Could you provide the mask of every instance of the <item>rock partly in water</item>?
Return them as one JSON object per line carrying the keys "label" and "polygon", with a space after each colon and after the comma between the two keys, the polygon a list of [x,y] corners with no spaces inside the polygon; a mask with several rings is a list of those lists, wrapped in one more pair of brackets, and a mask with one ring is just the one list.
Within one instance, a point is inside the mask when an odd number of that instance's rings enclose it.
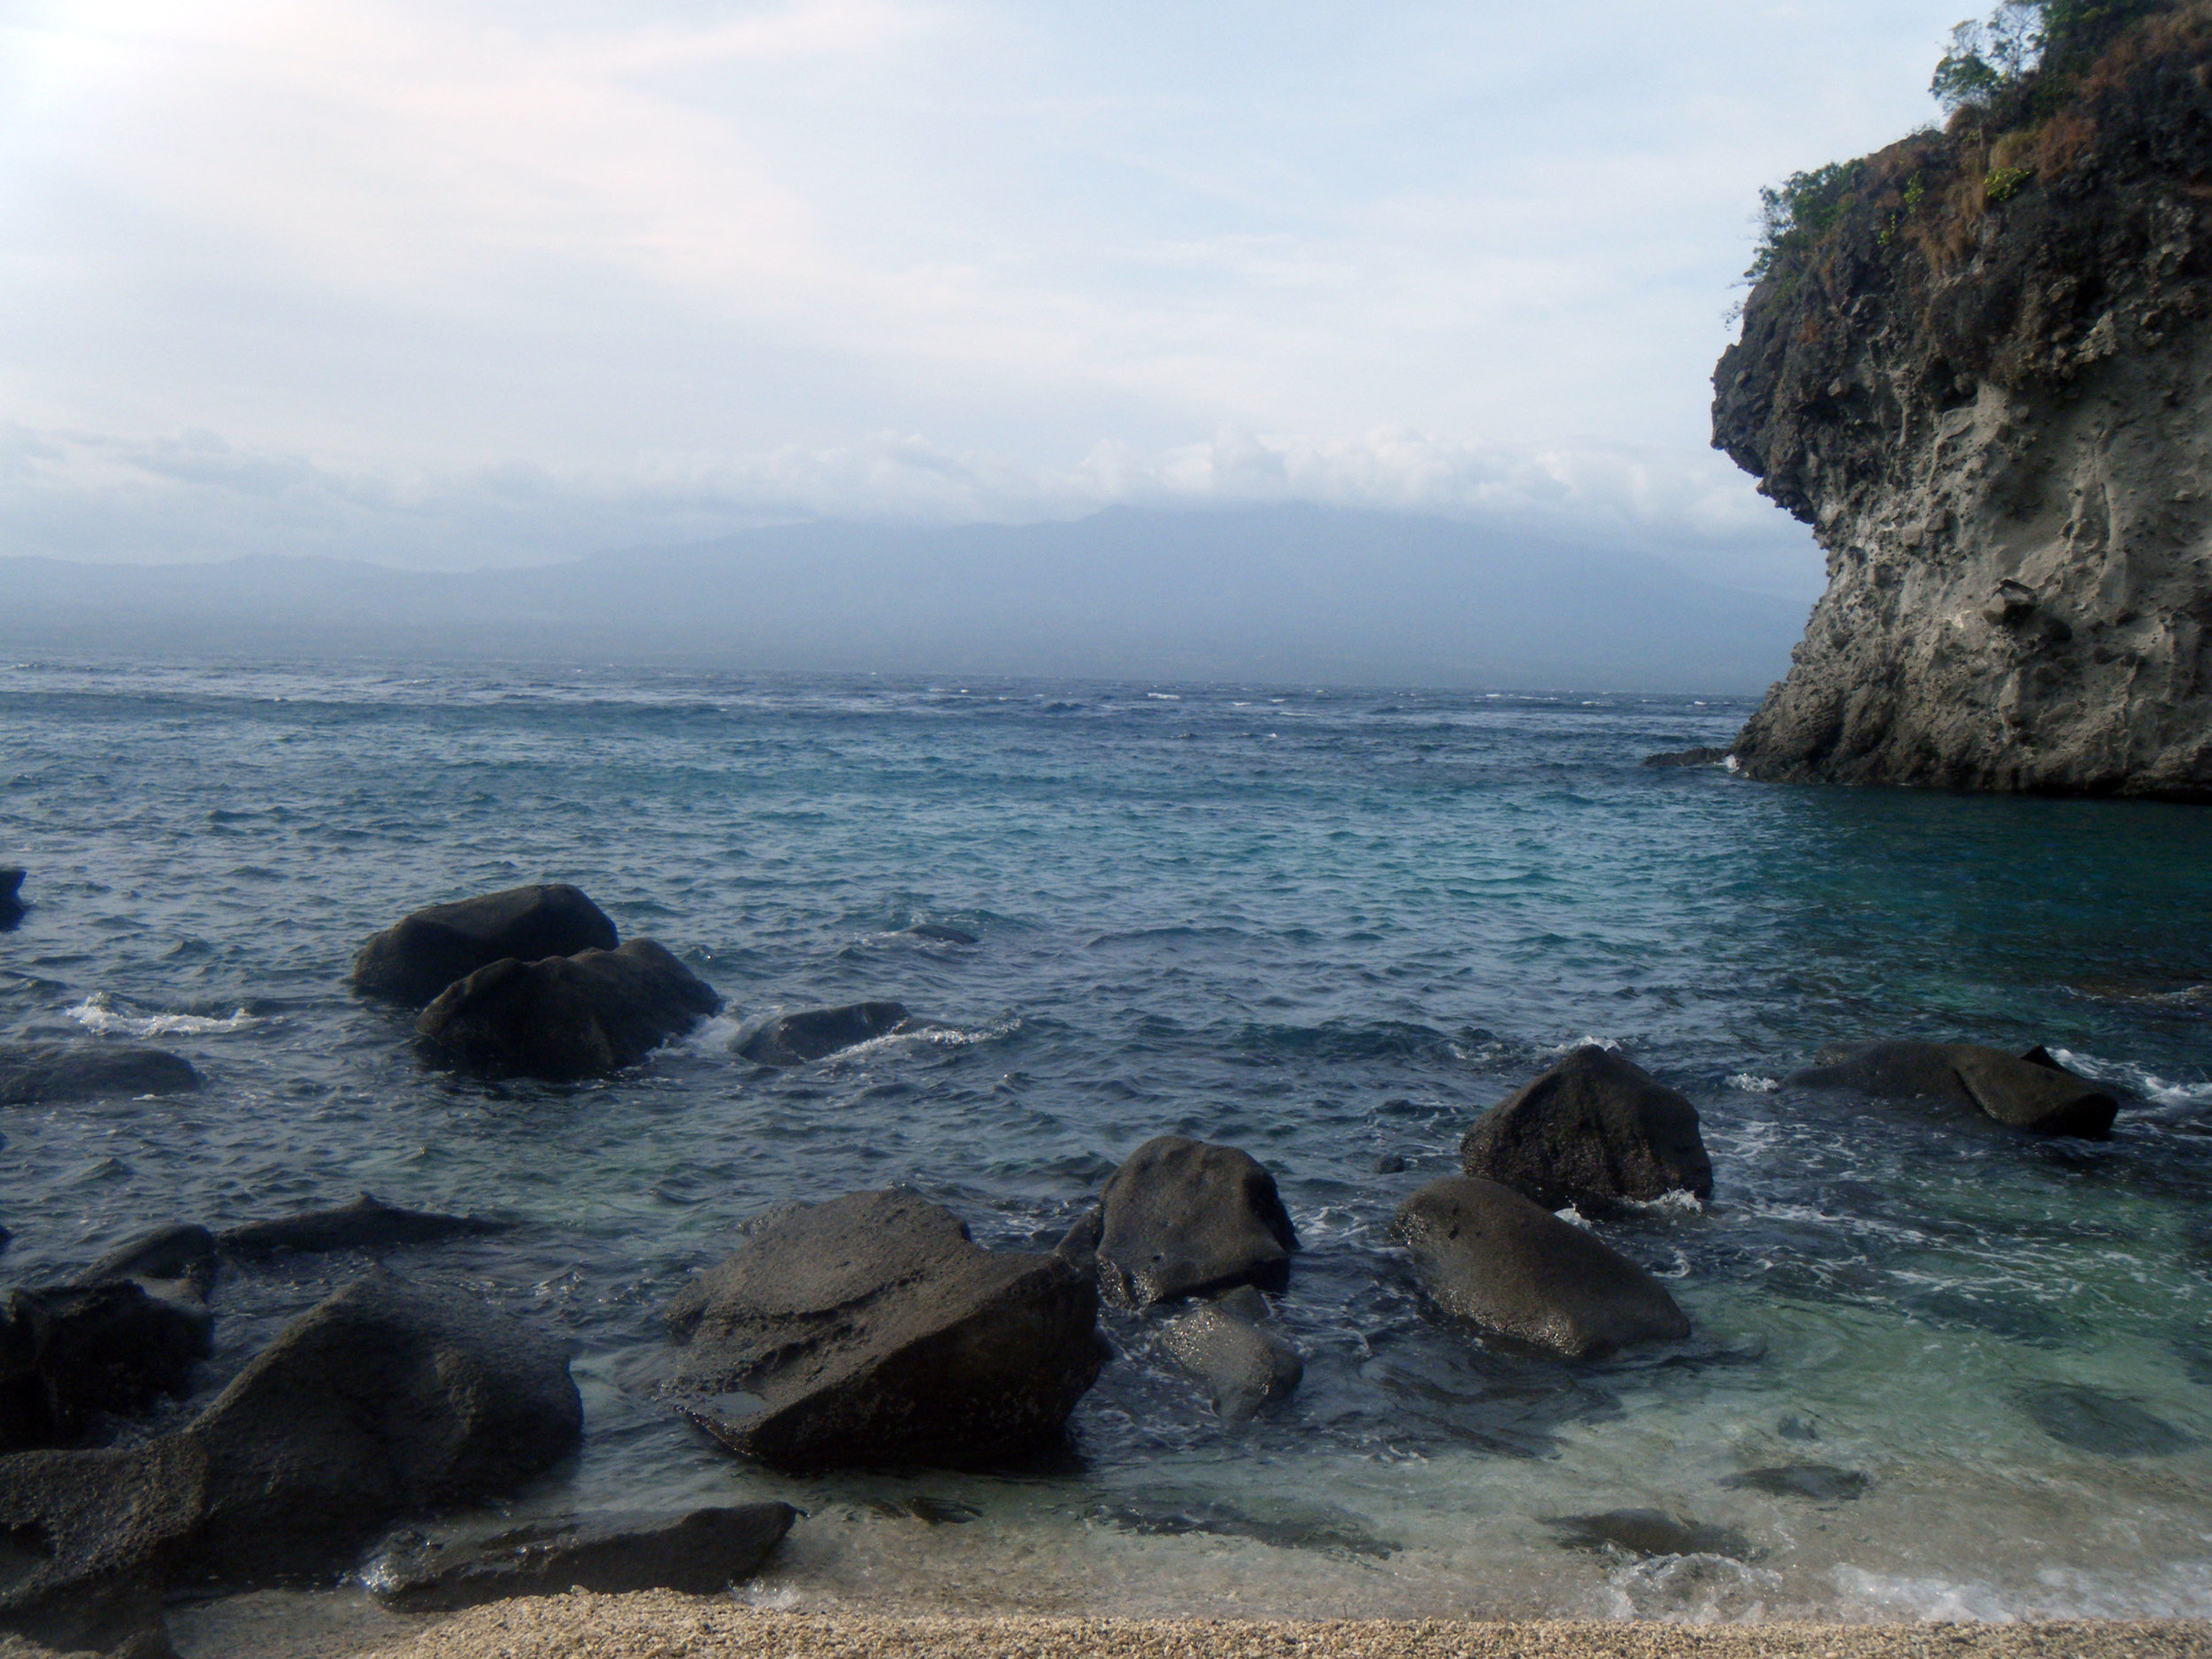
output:
{"label": "rock partly in water", "polygon": [[1804,1463],[1756,1468],[1722,1479],[1717,1484],[1724,1488],[1756,1491],[1770,1496],[1797,1497],[1824,1503],[1855,1500],[1863,1495],[1871,1483],[1863,1472],[1827,1463]]}
{"label": "rock partly in water", "polygon": [[64,1652],[156,1656],[170,1654],[161,1614],[162,1591],[188,1548],[204,1510],[206,1466],[198,1447],[174,1435],[127,1449],[27,1452],[0,1458],[0,1627]]}
{"label": "rock partly in water", "polygon": [[208,1228],[194,1224],[170,1224],[140,1233],[101,1257],[73,1282],[91,1286],[120,1279],[188,1285],[203,1298],[213,1278],[217,1256],[217,1238]]}
{"label": "rock partly in water", "polygon": [[1225,1421],[1241,1421],[1282,1405],[1303,1379],[1303,1361],[1289,1342],[1266,1327],[1268,1311],[1261,1294],[1247,1286],[1217,1301],[1194,1307],[1167,1323],[1161,1338],[1176,1360],[1206,1384],[1213,1410]]}
{"label": "rock partly in water", "polygon": [[943,924],[924,923],[912,926],[902,931],[908,936],[928,942],[963,946],[973,946],[979,942],[978,935],[960,928]]}
{"label": "rock partly in water", "polygon": [[861,1193],[783,1211],[726,1261],[696,1277],[665,1313],[672,1345],[657,1381],[662,1391],[684,1397],[744,1392],[757,1403],[742,1416],[688,1408],[684,1414],[726,1446],[770,1463],[795,1469],[905,1463],[969,1467],[1009,1463],[1061,1446],[1067,1417],[1103,1363],[1095,1287],[1061,1256],[982,1250],[954,1212],[906,1192]]}
{"label": "rock partly in water", "polygon": [[406,1612],[447,1611],[514,1597],[560,1594],[576,1587],[596,1594],[623,1594],[659,1588],[695,1595],[715,1595],[754,1574],[792,1525],[799,1512],[787,1503],[771,1502],[698,1509],[685,1515],[609,1514],[541,1522],[483,1536],[455,1532],[406,1534],[380,1555],[362,1577],[380,1601]]}
{"label": "rock partly in water", "polygon": [[419,1244],[453,1237],[492,1234],[508,1230],[506,1224],[472,1217],[411,1210],[386,1204],[365,1191],[345,1205],[242,1225],[224,1231],[212,1240],[223,1253],[244,1260],[277,1255]]}
{"label": "rock partly in water", "polygon": [[1640,764],[1643,767],[1657,769],[1676,769],[1722,764],[1728,759],[1729,752],[1725,748],[1700,746],[1679,750],[1651,754],[1644,757]]}
{"label": "rock partly in water", "polygon": [[452,983],[504,958],[529,962],[593,950],[614,950],[620,942],[615,925],[581,890],[565,883],[521,887],[422,909],[368,940],[357,954],[351,974],[355,990],[414,1006],[426,1005]]}
{"label": "rock partly in water", "polygon": [[2075,8],[2079,27],[2126,23],[2078,50],[2050,50],[2016,95],[1819,175],[1813,217],[1778,244],[1744,306],[1742,334],[1715,369],[1712,436],[1774,501],[1808,525],[1826,553],[1828,582],[1788,670],[1733,743],[1733,755],[1754,778],[2212,800],[2212,567],[2201,555],[2212,516],[2212,206],[2199,187],[2212,172],[2212,35],[2185,12],[2158,6]]}
{"label": "rock partly in water", "polygon": [[206,1502],[190,1551],[196,1567],[226,1584],[261,1582],[317,1575],[347,1561],[396,1518],[505,1496],[572,1452],[581,1440],[582,1408],[562,1343],[457,1289],[406,1283],[378,1270],[334,1294],[285,1330],[182,1433],[204,1457]]}
{"label": "rock partly in water", "polygon": [[144,1412],[163,1395],[182,1396],[193,1365],[210,1352],[211,1320],[197,1301],[159,1297],[134,1279],[11,1292],[0,1310],[0,1451],[72,1445],[81,1438],[96,1412],[127,1417]]}
{"label": "rock partly in water", "polygon": [[203,1085],[200,1076],[189,1063],[171,1052],[142,1045],[86,1042],[82,1043],[27,1043],[0,1047],[0,1106],[60,1103],[104,1097],[171,1094],[196,1090]]}
{"label": "rock partly in water", "polygon": [[558,1081],[600,1076],[640,1061],[655,1048],[720,1010],[721,998],[665,949],[649,939],[634,939],[618,948],[526,962],[509,956],[477,970],[443,989],[418,1018],[419,1050],[433,1064],[488,1078],[525,1076]]}
{"label": "rock partly in water", "polygon": [[1129,1308],[1245,1283],[1279,1289],[1286,1280],[1290,1256],[1296,1248],[1295,1233],[1270,1172],[1242,1150],[1171,1135],[1155,1138],[1138,1148],[1107,1180],[1095,1215],[1095,1255],[1101,1287],[1110,1301]]}
{"label": "rock partly in water", "polygon": [[1748,1562],[1757,1554],[1743,1534],[1730,1529],[1699,1523],[1661,1510],[1647,1509],[1625,1509],[1584,1515],[1556,1517],[1548,1521],[1562,1547],[1589,1551],[1617,1551],[1640,1558],[1676,1555],[1712,1555]]}
{"label": "rock partly in water", "polygon": [[20,896],[20,889],[27,873],[22,867],[0,866],[0,931],[5,931],[19,925],[27,909]]}
{"label": "rock partly in water", "polygon": [[1706,1200],[1712,1192],[1712,1171],[1694,1106],[1618,1054],[1593,1044],[1583,1046],[1479,1118],[1463,1139],[1460,1156],[1465,1174],[1505,1184],[1548,1210],[1576,1203],[1600,1205],[1617,1200],[1649,1201],[1679,1190]]}
{"label": "rock partly in water", "polygon": [[1591,1235],[1496,1182],[1459,1176],[1433,1181],[1413,1194],[1394,1216],[1391,1233],[1411,1251],[1416,1274],[1430,1297],[1447,1312],[1489,1334],[1568,1359],[1596,1359],[1630,1343],[1684,1338],[1690,1323],[1657,1279]]}
{"label": "rock partly in water", "polygon": [[2043,1134],[2099,1137],[2108,1133],[2119,1104],[2114,1094],[2058,1066],[2039,1046],[2023,1057],[1973,1044],[1913,1041],[1885,1041],[1823,1048],[1816,1067],[1793,1074],[1786,1081],[1797,1087],[1851,1090],[1880,1099],[1930,1099],[1972,1106],[1992,1119],[2010,1127]]}
{"label": "rock partly in water", "polygon": [[913,1019],[901,1003],[885,1000],[841,1006],[802,1010],[776,1016],[739,1040],[733,1049],[739,1056],[761,1065],[790,1066],[810,1063],[879,1038],[927,1027]]}

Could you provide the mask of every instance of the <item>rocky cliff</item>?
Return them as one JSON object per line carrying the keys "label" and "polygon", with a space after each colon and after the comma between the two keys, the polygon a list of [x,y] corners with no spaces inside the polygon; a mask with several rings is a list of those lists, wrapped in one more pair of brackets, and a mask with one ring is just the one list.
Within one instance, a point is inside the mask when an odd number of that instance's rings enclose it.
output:
{"label": "rocky cliff", "polygon": [[1760,778],[2212,800],[2212,0],[2192,0],[2139,19],[2088,60],[1858,162],[1829,172],[1746,302],[1742,334],[1715,372],[1714,442],[1816,534],[1830,577],[1786,679],[1772,688],[1732,748],[1739,764]]}

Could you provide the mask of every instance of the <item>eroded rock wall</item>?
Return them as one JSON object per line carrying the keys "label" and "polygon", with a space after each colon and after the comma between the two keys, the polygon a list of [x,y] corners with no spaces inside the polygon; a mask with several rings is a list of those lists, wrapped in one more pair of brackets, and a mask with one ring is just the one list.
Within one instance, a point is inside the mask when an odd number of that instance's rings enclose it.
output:
{"label": "eroded rock wall", "polygon": [[1747,303],[1744,334],[1716,373],[1715,441],[1816,534],[1830,576],[1791,667],[1735,742],[1736,760],[1755,777],[2212,800],[2212,6],[2189,4],[2147,21],[2053,107],[1994,136],[1967,125],[1910,139],[1861,163],[1850,202],[1825,241],[1769,273]]}

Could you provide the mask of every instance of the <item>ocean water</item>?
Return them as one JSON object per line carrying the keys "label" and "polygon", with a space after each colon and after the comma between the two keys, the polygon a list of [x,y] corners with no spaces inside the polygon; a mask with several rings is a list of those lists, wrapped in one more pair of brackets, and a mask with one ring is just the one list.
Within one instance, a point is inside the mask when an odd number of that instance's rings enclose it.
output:
{"label": "ocean water", "polygon": [[[1784,787],[1636,764],[1648,751],[1725,741],[1747,710],[1724,698],[725,676],[612,670],[205,668],[58,662],[0,666],[0,861],[28,865],[28,918],[0,940],[0,1038],[148,1038],[191,1057],[204,1093],[0,1114],[0,1268],[16,1283],[72,1272],[134,1230],[171,1219],[227,1225],[352,1196],[511,1219],[508,1234],[386,1253],[396,1270],[456,1276],[572,1340],[588,1444],[514,1511],[788,1498],[807,1514],[749,1597],[764,1605],[1225,1614],[1633,1614],[1680,1619],[2212,1613],[2212,814],[2188,808]],[[1276,1317],[1308,1365],[1288,1409],[1256,1424],[1222,1424],[1141,1317],[1105,1317],[1117,1356],[1077,1410],[1068,1466],[989,1476],[907,1472],[795,1479],[742,1465],[616,1383],[675,1291],[769,1204],[903,1182],[956,1210],[994,1247],[1048,1245],[1137,1143],[1170,1131],[1242,1146],[1276,1173],[1303,1245]],[[1576,1367],[1494,1353],[1430,1317],[1384,1228],[1405,1194],[1445,1172],[1471,1118],[1582,1041],[1611,1043],[1696,1102],[1716,1165],[1716,1194],[1589,1225],[1663,1278],[1696,1326],[1690,1340]],[[659,938],[721,990],[730,1013],[629,1073],[586,1086],[483,1085],[422,1070],[403,1016],[350,995],[344,975],[359,940],[421,903],[549,878],[580,883],[631,933]],[[1941,1110],[1796,1093],[1780,1083],[1825,1042],[1883,1034],[2044,1043],[2136,1095],[2109,1142],[2038,1141]],[[732,1036],[777,1009],[888,996],[949,1028],[780,1072],[737,1061]],[[357,1256],[226,1271],[201,1400],[282,1323],[365,1265]],[[1571,1517],[1658,1509],[1706,1530],[1673,1554],[1574,1542]],[[972,931],[972,949],[902,936],[924,920]]]}

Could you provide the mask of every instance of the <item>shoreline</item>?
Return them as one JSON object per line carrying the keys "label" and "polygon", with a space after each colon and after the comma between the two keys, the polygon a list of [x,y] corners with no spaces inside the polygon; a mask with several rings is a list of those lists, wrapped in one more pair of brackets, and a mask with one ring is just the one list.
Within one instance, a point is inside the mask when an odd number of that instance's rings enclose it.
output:
{"label": "shoreline", "polygon": [[[378,1612],[347,1633],[328,1625],[305,1628],[286,1617],[288,1597],[271,1598],[257,1617],[209,1619],[217,1606],[180,1613],[173,1622],[185,1659],[222,1653],[229,1659],[704,1659],[742,1654],[749,1659],[1046,1659],[1046,1655],[1112,1655],[1114,1659],[2023,1659],[2065,1655],[2070,1659],[2212,1659],[2212,1620],[2173,1619],[1882,1624],[1692,1624],[1638,1620],[1119,1618],[1074,1615],[910,1615],[759,1610],[726,1597],[697,1598],[661,1591],[609,1596],[574,1592],[557,1596],[516,1599],[426,1619]],[[0,1659],[31,1659],[48,1651],[0,1639]]]}

